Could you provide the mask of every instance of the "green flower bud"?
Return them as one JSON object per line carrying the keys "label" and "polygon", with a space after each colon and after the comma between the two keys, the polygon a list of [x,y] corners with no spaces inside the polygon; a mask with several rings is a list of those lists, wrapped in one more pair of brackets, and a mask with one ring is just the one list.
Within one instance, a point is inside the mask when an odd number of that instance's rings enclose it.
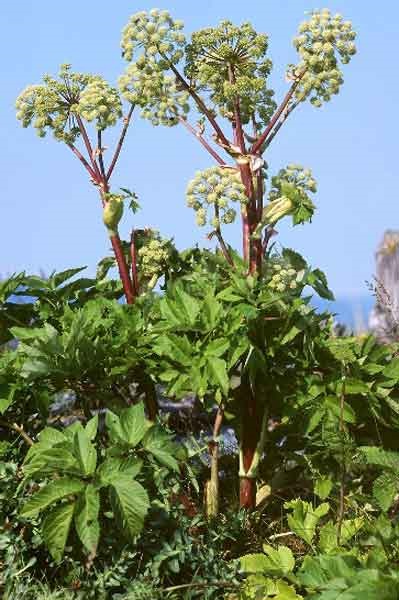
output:
{"label": "green flower bud", "polygon": [[123,199],[121,196],[114,194],[107,194],[106,201],[103,210],[103,221],[107,229],[110,236],[113,236],[117,234],[118,226],[123,214]]}

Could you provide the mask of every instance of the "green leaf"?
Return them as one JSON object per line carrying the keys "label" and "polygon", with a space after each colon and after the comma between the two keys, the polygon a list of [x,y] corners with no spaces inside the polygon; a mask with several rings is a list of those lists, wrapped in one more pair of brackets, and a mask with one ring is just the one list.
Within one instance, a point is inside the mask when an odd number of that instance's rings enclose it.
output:
{"label": "green leaf", "polygon": [[100,503],[99,493],[96,489],[93,484],[89,483],[85,488],[84,493],[80,495],[76,504],[75,517],[75,523],[76,531],[82,543],[93,558],[96,554],[100,533],[99,515]]}
{"label": "green leaf", "polygon": [[[337,396],[327,396],[325,399],[325,407],[335,418],[340,419],[341,417],[341,399]],[[345,422],[355,424],[356,422],[356,416],[355,412],[351,406],[344,400],[343,406],[342,417]]]}
{"label": "green leaf", "polygon": [[342,523],[340,541],[341,544],[346,544],[363,528],[364,524],[364,518],[358,516],[357,518],[345,520]]}
{"label": "green leaf", "polygon": [[383,373],[383,375],[390,379],[393,379],[398,380],[399,378],[399,358],[395,358],[390,361],[390,362],[384,369],[382,373]]}
{"label": "green leaf", "polygon": [[284,345],[288,343],[294,339],[302,330],[296,326],[295,325],[291,327],[291,328],[284,336],[281,341],[281,345]]}
{"label": "green leaf", "polygon": [[320,269],[315,269],[308,274],[307,282],[316,292],[320,297],[332,301],[336,300],[332,292],[329,288],[327,279],[324,273]]}
{"label": "green leaf", "polygon": [[119,441],[124,439],[124,435],[119,417],[111,411],[107,409],[105,420],[106,427],[109,435],[112,442],[116,443]]}
{"label": "green leaf", "polygon": [[395,496],[398,491],[399,486],[399,482],[398,478],[389,473],[383,473],[374,481],[373,486],[373,495],[378,505],[382,510],[387,511],[391,506],[394,500]]}
{"label": "green leaf", "polygon": [[66,281],[87,268],[86,266],[83,267],[70,269],[62,271],[51,276],[49,282],[52,286],[52,287],[56,288],[61,285]]}
{"label": "green leaf", "polygon": [[164,356],[168,358],[168,360],[174,361],[183,366],[191,366],[193,361],[192,352],[192,347],[186,336],[179,336],[172,334],[159,336],[154,343],[153,348],[160,356]]}
{"label": "green leaf", "polygon": [[179,473],[179,468],[178,463],[175,457],[177,450],[177,446],[171,439],[170,435],[157,426],[153,426],[146,434],[142,441],[144,449],[151,453],[160,463],[173,470]]}
{"label": "green leaf", "polygon": [[98,428],[98,415],[96,415],[90,419],[87,423],[85,427],[85,430],[88,437],[90,441],[94,440],[97,434]]}
{"label": "green leaf", "polygon": [[240,303],[243,299],[243,296],[237,294],[234,288],[232,287],[228,287],[223,290],[217,294],[217,298],[221,300],[224,300],[228,302],[235,302],[239,301]]}
{"label": "green leaf", "polygon": [[267,569],[270,563],[269,559],[263,554],[260,553],[256,554],[250,554],[240,557],[240,566],[242,570],[246,573],[256,573],[263,574]]}
{"label": "green leaf", "polygon": [[133,479],[137,476],[141,469],[144,461],[131,457],[126,459],[114,456],[108,456],[104,462],[101,465],[97,471],[102,487],[111,484],[116,480],[117,481],[121,472]]}
{"label": "green leaf", "polygon": [[229,380],[226,361],[220,358],[214,357],[207,360],[207,370],[211,379],[215,385],[219,387],[226,396],[228,394],[229,386]]}
{"label": "green leaf", "polygon": [[380,447],[368,446],[363,446],[359,447],[360,456],[363,456],[367,463],[370,464],[387,468],[399,472],[399,453],[397,452],[386,450]]}
{"label": "green leaf", "polygon": [[15,394],[17,390],[17,386],[15,385],[4,384],[0,384],[0,414],[4,414],[5,412],[13,402]]}
{"label": "green leaf", "polygon": [[329,503],[323,503],[316,508],[315,508],[308,502],[297,499],[284,504],[285,508],[293,510],[293,514],[288,515],[288,524],[292,531],[311,545],[315,534],[317,524],[321,517],[325,516],[328,512],[330,508]]}
{"label": "green leaf", "polygon": [[200,305],[198,301],[193,297],[184,291],[181,287],[176,287],[176,298],[178,302],[190,325],[194,325],[196,321],[197,316],[200,311]]}
{"label": "green leaf", "polygon": [[332,481],[329,477],[323,476],[316,480],[314,490],[314,492],[320,499],[325,500],[329,495],[331,491],[333,486],[333,482]]}
{"label": "green leaf", "polygon": [[160,304],[160,308],[161,314],[170,327],[182,327],[184,323],[182,317],[181,313],[178,307],[174,301],[166,297],[161,300]]}
{"label": "green leaf", "polygon": [[322,406],[312,413],[308,423],[308,425],[306,429],[306,435],[308,435],[317,428],[325,414],[325,408],[326,407]]}
{"label": "green leaf", "polygon": [[295,560],[293,555],[291,549],[285,546],[280,546],[276,549],[268,545],[263,545],[263,550],[267,556],[269,564],[266,568],[266,572],[271,575],[278,576],[285,576],[292,572],[295,566]]}
{"label": "green leaf", "polygon": [[84,490],[85,484],[81,481],[68,478],[62,478],[51,482],[37,492],[24,504],[20,513],[23,518],[34,518],[41,512],[50,505],[67,496],[78,494]]}
{"label": "green leaf", "polygon": [[219,357],[223,355],[229,349],[230,345],[229,340],[222,338],[218,338],[220,339],[215,339],[209,342],[205,347],[205,356],[214,356]]}
{"label": "green leaf", "polygon": [[111,501],[123,531],[125,531],[130,539],[134,538],[143,529],[145,517],[150,506],[149,498],[146,491],[140,484],[124,474],[120,474],[117,481],[113,482],[111,488]]}
{"label": "green leaf", "polygon": [[322,552],[327,554],[333,552],[337,547],[337,527],[331,520],[326,523],[320,528],[319,537],[319,546]]}
{"label": "green leaf", "polygon": [[89,437],[85,430],[77,432],[74,437],[74,453],[79,463],[82,472],[85,476],[92,475],[96,469],[97,459],[97,453],[95,448],[91,442]]}
{"label": "green leaf", "polygon": [[204,320],[205,324],[208,329],[213,329],[216,325],[219,319],[222,312],[222,306],[215,298],[214,294],[208,293],[204,299],[201,315]]}
{"label": "green leaf", "polygon": [[145,418],[144,404],[141,402],[121,411],[120,418],[121,429],[123,438],[131,447],[135,447],[140,442],[151,425],[149,421]]}
{"label": "green leaf", "polygon": [[47,475],[51,475],[55,472],[60,472],[68,474],[79,474],[80,470],[78,461],[76,459],[68,449],[61,447],[51,447],[53,448],[48,448],[31,455],[28,461],[24,463],[23,468],[25,477],[29,477],[39,472],[41,476]]}
{"label": "green leaf", "polygon": [[61,561],[64,553],[66,542],[68,537],[76,503],[72,502],[53,509],[48,515],[47,515],[42,524],[42,533],[44,541],[48,548],[53,558],[57,563]]}

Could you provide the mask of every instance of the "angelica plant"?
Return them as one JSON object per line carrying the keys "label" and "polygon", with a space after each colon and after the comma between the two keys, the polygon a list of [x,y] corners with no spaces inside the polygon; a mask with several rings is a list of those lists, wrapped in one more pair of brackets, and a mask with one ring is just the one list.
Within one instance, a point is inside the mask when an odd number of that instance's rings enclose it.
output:
{"label": "angelica plant", "polygon": [[[48,132],[52,133],[55,139],[64,143],[80,161],[87,172],[91,182],[99,192],[103,208],[103,219],[112,245],[119,271],[127,303],[133,303],[136,294],[118,232],[118,226],[123,214],[125,194],[112,193],[110,188],[111,178],[118,160],[126,135],[135,105],[131,102],[124,117],[120,92],[99,76],[72,72],[70,65],[61,65],[58,79],[46,74],[42,84],[28,86],[18,97],[16,102],[17,116],[23,127],[34,126],[39,137],[45,137]],[[123,120],[120,136],[108,167],[105,166],[103,136],[105,130]],[[82,147],[78,148],[81,140]]]}
{"label": "angelica plant", "polygon": [[[129,64],[119,80],[120,93],[129,101],[140,103],[142,116],[156,125],[174,126],[180,123],[199,141],[217,165],[196,174],[187,189],[187,203],[195,212],[197,225],[211,227],[207,237],[216,237],[222,252],[232,269],[236,268],[232,250],[224,241],[222,228],[235,220],[238,211],[242,222],[242,256],[247,275],[264,280],[269,289],[277,292],[294,291],[297,285],[296,276],[288,269],[270,275],[267,263],[269,241],[275,233],[275,224],[290,215],[294,226],[311,220],[315,207],[311,196],[316,192],[316,183],[310,171],[298,165],[290,165],[271,178],[271,184],[267,190],[268,167],[264,154],[287,119],[297,107],[308,101],[317,108],[330,100],[339,91],[343,82],[342,66],[348,63],[356,52],[355,35],[351,22],[327,9],[312,11],[300,26],[298,34],[293,41],[298,57],[296,62],[287,66],[286,74],[290,87],[278,105],[268,84],[272,63],[268,56],[268,35],[257,32],[249,22],[237,26],[228,20],[195,32],[188,41],[182,32],[183,24],[165,11],[154,9],[148,12],[141,11],[131,17],[122,34],[122,55]],[[242,415],[242,437],[241,506],[253,507],[255,500],[255,463],[262,452],[259,444],[264,437],[265,420],[260,406],[263,402],[251,381],[247,386],[246,414]],[[252,426],[255,417],[262,422],[262,426]],[[198,115],[189,122],[190,111]],[[244,430],[252,427],[252,435]]]}

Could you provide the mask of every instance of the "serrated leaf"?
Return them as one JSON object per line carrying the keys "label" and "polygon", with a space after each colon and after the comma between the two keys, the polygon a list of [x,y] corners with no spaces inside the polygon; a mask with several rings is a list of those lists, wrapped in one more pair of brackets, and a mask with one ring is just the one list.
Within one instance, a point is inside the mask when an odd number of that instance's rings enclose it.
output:
{"label": "serrated leaf", "polygon": [[319,546],[322,552],[327,554],[331,552],[337,548],[337,526],[331,521],[329,521],[321,527],[319,533]]}
{"label": "serrated leaf", "polygon": [[41,475],[51,475],[55,472],[59,472],[67,474],[80,474],[80,467],[78,461],[72,454],[69,449],[62,447],[50,447],[52,448],[45,449],[30,455],[29,460],[23,464],[23,469],[25,477],[30,477],[39,471]]}
{"label": "serrated leaf", "polygon": [[298,499],[285,503],[284,507],[288,509],[292,509],[293,513],[287,516],[288,524],[292,531],[311,545],[314,537],[317,525],[320,519],[328,513],[330,507],[328,503],[323,503],[315,508],[308,502]]}
{"label": "serrated leaf", "polygon": [[229,384],[229,380],[226,361],[217,357],[213,357],[207,360],[207,369],[209,373],[210,377],[214,384],[218,386],[226,396],[228,394]]}
{"label": "serrated leaf", "polygon": [[60,562],[63,556],[67,539],[69,534],[75,507],[75,502],[71,502],[54,509],[47,515],[42,524],[42,533],[44,541],[48,548],[52,556],[57,563]]}
{"label": "serrated leaf", "polygon": [[33,518],[37,516],[46,508],[64,497],[81,493],[85,489],[85,484],[81,481],[74,479],[66,478],[62,478],[51,482],[37,492],[24,504],[20,513],[23,518]]}
{"label": "serrated leaf", "polygon": [[395,358],[390,361],[390,362],[384,369],[382,373],[386,377],[390,379],[398,380],[399,376],[399,358]]}
{"label": "serrated leaf", "polygon": [[117,481],[114,481],[111,487],[111,501],[123,531],[125,531],[130,539],[134,538],[143,529],[145,517],[150,506],[149,498],[145,489],[138,482],[133,480],[128,475],[120,474]]}
{"label": "serrated leaf", "polygon": [[92,483],[86,485],[84,492],[79,497],[76,504],[75,515],[75,525],[78,536],[82,543],[89,552],[94,559],[97,549],[100,533],[100,525],[98,520],[100,505],[100,500],[99,493]]}
{"label": "serrated leaf", "polygon": [[124,439],[124,435],[122,429],[120,418],[110,410],[107,410],[105,420],[106,427],[109,435],[113,443],[117,443],[119,441]]}
{"label": "serrated leaf", "polygon": [[111,484],[116,480],[117,481],[121,472],[133,479],[137,476],[141,469],[144,461],[131,457],[126,459],[121,457],[112,456],[108,456],[104,462],[101,465],[97,471],[102,487]]}
{"label": "serrated leaf", "polygon": [[270,564],[268,558],[264,555],[266,554],[259,553],[255,554],[248,554],[240,557],[240,566],[242,570],[246,573],[257,573],[261,574],[265,573],[267,568]]}
{"label": "serrated leaf", "polygon": [[120,415],[120,421],[123,440],[130,445],[128,446],[135,447],[140,442],[151,425],[145,416],[144,404],[141,402],[123,410]]}
{"label": "serrated leaf", "polygon": [[398,478],[388,473],[383,473],[374,481],[373,486],[373,495],[379,506],[382,510],[387,511],[391,506],[394,500],[395,496],[398,491],[399,486],[399,482]]}
{"label": "serrated leaf", "polygon": [[178,463],[175,457],[176,451],[177,450],[176,445],[171,439],[170,435],[157,426],[153,426],[146,434],[142,442],[144,449],[151,453],[159,462],[178,473],[179,469]]}
{"label": "serrated leaf", "polygon": [[176,294],[176,298],[184,315],[185,315],[190,325],[194,325],[197,317],[200,311],[200,305],[198,301],[192,296],[185,292],[181,287],[177,287],[175,292]]}
{"label": "serrated leaf", "polygon": [[276,549],[268,545],[263,545],[263,550],[267,556],[270,565],[266,568],[266,572],[271,575],[278,576],[284,576],[292,572],[295,566],[295,560],[293,555],[291,549],[285,546],[280,546]]}
{"label": "serrated leaf", "polygon": [[77,432],[74,437],[74,453],[77,459],[82,472],[86,476],[92,475],[96,469],[97,459],[97,453],[95,448],[91,442],[86,430],[82,430]]}
{"label": "serrated leaf", "polygon": [[364,526],[364,518],[360,517],[356,517],[358,518],[344,520],[342,523],[341,530],[340,543],[345,544],[349,542]]}
{"label": "serrated leaf", "polygon": [[399,453],[397,452],[386,450],[380,447],[368,446],[362,446],[358,448],[361,455],[363,456],[367,463],[370,464],[383,467],[399,472]]}
{"label": "serrated leaf", "polygon": [[316,480],[314,488],[314,492],[320,499],[325,500],[329,495],[332,489],[333,485],[333,484],[332,480],[328,477],[323,476]]}
{"label": "serrated leaf", "polygon": [[229,349],[230,345],[229,340],[222,338],[218,338],[220,339],[215,339],[210,341],[205,347],[205,356],[211,356],[221,357]]}

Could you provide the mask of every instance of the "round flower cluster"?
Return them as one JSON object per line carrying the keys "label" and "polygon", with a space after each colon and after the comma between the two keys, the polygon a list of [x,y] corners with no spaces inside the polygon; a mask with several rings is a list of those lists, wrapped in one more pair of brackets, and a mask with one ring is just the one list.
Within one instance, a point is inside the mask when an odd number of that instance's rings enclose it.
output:
{"label": "round flower cluster", "polygon": [[298,289],[298,284],[296,280],[297,276],[296,270],[292,268],[284,268],[281,264],[275,263],[272,268],[274,272],[268,285],[272,290],[281,293],[288,291],[292,291]]}
{"label": "round flower cluster", "polygon": [[153,125],[174,125],[178,123],[178,119],[189,111],[188,92],[178,90],[174,76],[168,75],[159,68],[153,57],[146,59],[142,56],[135,62],[129,65],[119,80],[119,86],[122,94],[126,100],[142,107],[141,116],[151,121]]}
{"label": "round flower cluster", "polygon": [[96,126],[98,130],[103,130],[110,126],[115,125],[118,120],[122,115],[122,105],[118,90],[110,86],[105,80],[100,77],[95,77],[84,89],[81,93],[80,96],[77,110],[82,117],[88,121],[96,121]]}
{"label": "round flower cluster", "polygon": [[317,184],[315,180],[312,176],[311,170],[300,165],[291,163],[285,168],[281,169],[277,175],[271,179],[272,187],[269,196],[270,201],[273,201],[281,197],[282,193],[282,188],[285,182],[304,192],[310,192],[315,193],[317,190]]}
{"label": "round flower cluster", "polygon": [[17,115],[23,126],[27,127],[32,124],[40,137],[44,137],[48,130],[52,131],[55,138],[66,143],[74,143],[81,133],[74,117],[77,113],[89,121],[96,119],[98,128],[103,129],[109,125],[113,125],[121,114],[121,103],[117,90],[109,86],[102,78],[88,74],[70,72],[70,65],[62,65],[59,74],[59,80],[47,75],[43,77],[43,85],[30,85],[20,94],[16,101]]}
{"label": "round flower cluster", "polygon": [[340,14],[332,15],[328,8],[320,11],[313,11],[309,20],[302,23],[299,29],[299,35],[294,38],[294,45],[301,57],[301,61],[297,66],[289,65],[289,77],[300,80],[295,92],[297,100],[302,101],[309,97],[313,105],[320,107],[322,103],[330,100],[332,95],[338,93],[343,80],[342,72],[339,66],[338,56],[343,64],[347,64],[356,52],[355,40],[356,34],[350,21],[345,21]]}
{"label": "round flower cluster", "polygon": [[211,226],[217,229],[223,224],[231,224],[235,219],[237,211],[229,206],[229,202],[238,202],[242,205],[246,204],[248,200],[245,193],[245,189],[239,178],[239,174],[221,167],[212,167],[202,171],[198,171],[195,177],[188,185],[186,193],[187,205],[196,211],[196,221],[199,226],[205,226],[207,222],[207,208],[213,205],[214,209],[214,215],[210,222]]}
{"label": "round flower cluster", "polygon": [[[123,57],[128,61],[132,61],[135,53],[138,49],[142,51],[146,59],[157,56],[159,67],[164,69],[168,67],[168,62],[177,63],[183,56],[183,50],[186,41],[185,36],[181,31],[185,25],[182,21],[172,19],[169,12],[166,10],[153,9],[148,12],[142,11],[132,15],[122,32],[121,48]],[[167,60],[163,59],[167,55]]]}
{"label": "round flower cluster", "polygon": [[170,257],[172,246],[170,240],[166,240],[161,238],[157,231],[150,229],[145,229],[142,236],[137,240],[140,247],[137,251],[139,272],[141,277],[150,281],[147,285],[150,289],[155,286],[156,282],[164,272]]}
{"label": "round flower cluster", "polygon": [[222,115],[233,118],[234,112],[234,101],[239,98],[242,119],[244,123],[248,122],[251,116],[257,113],[262,121],[268,122],[275,108],[275,104],[272,98],[273,92],[267,88],[267,78],[271,71],[272,63],[266,56],[268,45],[268,37],[264,34],[258,34],[248,22],[244,23],[239,27],[226,20],[221,22],[218,27],[206,28],[193,33],[191,42],[188,46],[186,53],[187,57],[186,72],[190,79],[195,82],[197,89],[202,89],[208,93]]}
{"label": "round flower cluster", "polygon": [[263,212],[262,221],[266,223],[274,224],[281,218],[287,214],[291,214],[294,225],[306,222],[311,221],[315,208],[314,204],[309,196],[308,192],[316,192],[317,186],[310,170],[296,164],[291,164],[286,168],[280,170],[277,176],[272,177],[271,181],[272,185],[269,195],[270,202]]}

